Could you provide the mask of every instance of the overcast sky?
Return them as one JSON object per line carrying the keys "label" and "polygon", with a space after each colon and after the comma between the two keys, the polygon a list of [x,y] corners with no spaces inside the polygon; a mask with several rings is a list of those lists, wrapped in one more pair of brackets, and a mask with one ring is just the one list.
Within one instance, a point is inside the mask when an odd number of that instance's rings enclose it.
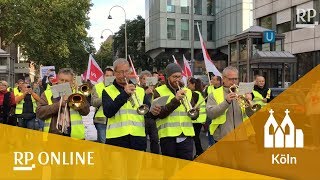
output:
{"label": "overcast sky", "polygon": [[112,19],[107,19],[109,12],[110,8],[115,5],[119,5],[123,7],[126,11],[127,19],[133,20],[137,15],[141,15],[145,19],[145,0],[92,0],[93,5],[89,14],[91,25],[88,31],[89,36],[94,38],[94,45],[97,51],[99,49],[100,45],[111,33],[110,31],[106,30],[103,34],[104,38],[100,39],[101,33],[104,29],[110,29],[114,33],[118,31],[120,26],[124,23],[125,18],[124,13],[122,9],[118,7],[113,8],[111,12]]}

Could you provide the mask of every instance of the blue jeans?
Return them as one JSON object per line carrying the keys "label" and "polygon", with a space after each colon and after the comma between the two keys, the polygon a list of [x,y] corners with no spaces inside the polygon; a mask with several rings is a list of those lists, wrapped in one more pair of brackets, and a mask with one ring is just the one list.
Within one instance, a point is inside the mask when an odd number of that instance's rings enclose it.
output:
{"label": "blue jeans", "polygon": [[106,124],[96,123],[94,123],[95,126],[97,130],[97,141],[100,143],[105,143],[106,141]]}
{"label": "blue jeans", "polygon": [[17,119],[19,128],[20,127],[31,129],[34,129],[35,127],[35,118],[30,119],[18,118]]}

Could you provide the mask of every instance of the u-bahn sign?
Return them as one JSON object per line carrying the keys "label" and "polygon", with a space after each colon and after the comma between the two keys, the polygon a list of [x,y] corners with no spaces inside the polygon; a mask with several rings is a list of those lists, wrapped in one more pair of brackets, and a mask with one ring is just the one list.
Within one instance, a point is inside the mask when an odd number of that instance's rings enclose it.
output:
{"label": "u-bahn sign", "polygon": [[264,31],[263,34],[263,43],[274,43],[276,38],[276,36],[275,31]]}

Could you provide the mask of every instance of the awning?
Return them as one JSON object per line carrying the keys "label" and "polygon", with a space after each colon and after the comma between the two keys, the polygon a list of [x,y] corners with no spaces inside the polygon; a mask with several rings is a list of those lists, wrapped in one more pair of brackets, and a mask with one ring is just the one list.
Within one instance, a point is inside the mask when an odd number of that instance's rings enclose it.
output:
{"label": "awning", "polygon": [[297,62],[297,58],[292,54],[290,52],[282,51],[257,51],[253,56],[252,61],[251,59],[250,64],[265,63],[280,63],[278,64],[285,63],[295,63]]}

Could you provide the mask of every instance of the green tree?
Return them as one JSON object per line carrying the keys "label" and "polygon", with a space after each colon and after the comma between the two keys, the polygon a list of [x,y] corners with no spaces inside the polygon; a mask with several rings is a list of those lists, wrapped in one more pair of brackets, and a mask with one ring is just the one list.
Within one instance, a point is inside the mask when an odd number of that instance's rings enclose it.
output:
{"label": "green tree", "polygon": [[113,58],[113,47],[112,49],[113,43],[111,41],[107,41],[106,39],[106,41],[102,43],[100,48],[98,52],[95,55],[95,59],[100,66],[102,70],[103,69],[108,66],[112,66]]}
{"label": "green tree", "polygon": [[[151,57],[145,53],[145,21],[139,14],[136,19],[127,21],[127,27],[128,49],[128,55],[130,55],[133,61],[134,65],[137,69],[140,68],[143,70],[152,70],[153,66],[153,61]],[[116,33],[115,32],[114,41],[114,49],[118,52],[118,56],[121,57],[125,57],[125,35],[124,24],[120,26],[120,30]]]}
{"label": "green tree", "polygon": [[18,44],[22,49],[24,55],[39,65],[54,65],[58,68],[65,67],[71,67],[80,72],[84,70],[87,66],[83,66],[83,62],[87,62],[88,58],[88,52],[94,51],[92,44],[92,39],[87,37],[86,28],[89,28],[90,24],[88,20],[88,15],[91,5],[90,0],[5,0],[0,1],[0,35],[2,39],[2,47],[5,47],[12,43]]}

